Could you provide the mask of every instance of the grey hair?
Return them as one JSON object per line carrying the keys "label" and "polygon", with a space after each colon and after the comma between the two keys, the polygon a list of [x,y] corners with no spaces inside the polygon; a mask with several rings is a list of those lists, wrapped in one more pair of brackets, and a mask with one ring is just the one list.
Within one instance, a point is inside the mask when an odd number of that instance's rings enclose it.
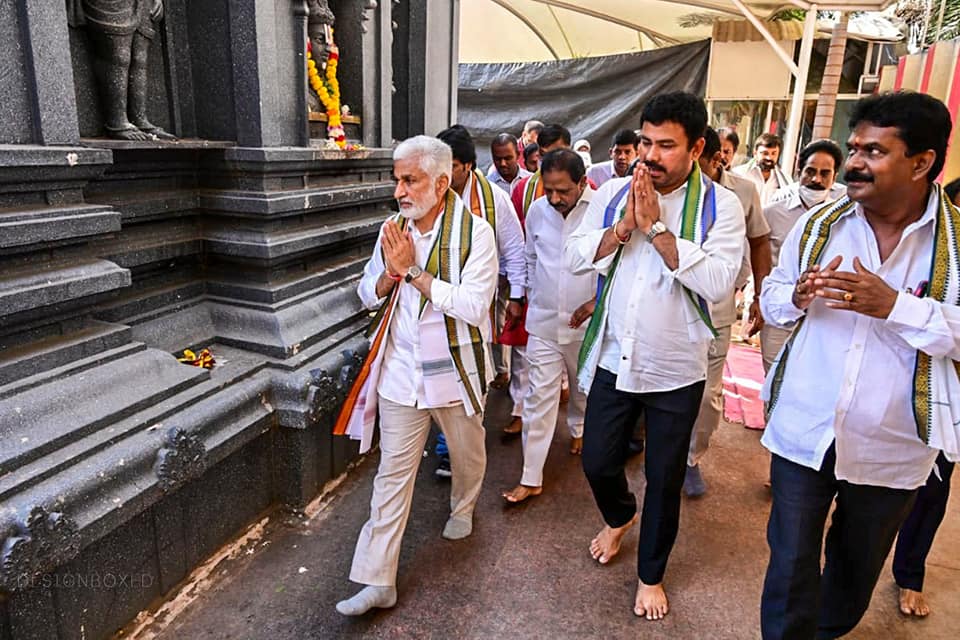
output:
{"label": "grey hair", "polygon": [[418,135],[402,141],[394,150],[393,155],[394,161],[418,159],[420,168],[432,179],[436,179],[445,175],[450,181],[452,172],[452,163],[453,159],[451,147],[444,142],[436,138],[424,135]]}

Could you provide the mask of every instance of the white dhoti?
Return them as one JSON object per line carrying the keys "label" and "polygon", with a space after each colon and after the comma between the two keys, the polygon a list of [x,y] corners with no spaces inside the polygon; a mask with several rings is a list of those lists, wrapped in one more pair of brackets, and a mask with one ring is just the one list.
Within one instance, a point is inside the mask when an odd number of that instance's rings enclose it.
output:
{"label": "white dhoti", "polygon": [[[523,451],[524,459],[521,485],[537,487],[542,485],[543,468],[555,431],[559,409],[559,400],[564,370],[570,380],[576,380],[580,342],[562,345],[530,335],[526,351],[529,367],[529,381],[523,407]],[[567,405],[567,424],[571,437],[582,437],[586,396],[576,385],[570,385],[570,398]]]}

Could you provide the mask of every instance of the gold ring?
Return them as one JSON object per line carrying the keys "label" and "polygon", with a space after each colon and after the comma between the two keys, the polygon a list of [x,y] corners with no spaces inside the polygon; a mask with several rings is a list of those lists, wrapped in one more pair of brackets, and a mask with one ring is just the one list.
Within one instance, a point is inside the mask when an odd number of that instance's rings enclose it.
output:
{"label": "gold ring", "polygon": [[847,292],[843,294],[843,300],[849,303],[853,301],[854,297],[853,293]]}

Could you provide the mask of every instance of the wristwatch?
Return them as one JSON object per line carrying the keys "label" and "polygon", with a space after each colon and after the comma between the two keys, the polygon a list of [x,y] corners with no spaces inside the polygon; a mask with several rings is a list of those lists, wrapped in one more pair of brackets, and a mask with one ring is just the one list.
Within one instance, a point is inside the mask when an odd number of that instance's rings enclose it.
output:
{"label": "wristwatch", "polygon": [[408,270],[404,278],[405,282],[408,283],[420,276],[423,272],[422,268],[416,265],[412,265]]}
{"label": "wristwatch", "polygon": [[652,242],[656,236],[668,231],[667,227],[662,221],[658,220],[651,227],[651,228],[646,235],[648,241]]}

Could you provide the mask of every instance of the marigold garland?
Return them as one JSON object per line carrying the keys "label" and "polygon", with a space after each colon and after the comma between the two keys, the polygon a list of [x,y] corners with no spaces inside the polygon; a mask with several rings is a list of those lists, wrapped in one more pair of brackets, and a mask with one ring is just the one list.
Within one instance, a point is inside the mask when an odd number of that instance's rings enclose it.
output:
{"label": "marigold garland", "polygon": [[312,56],[312,46],[309,40],[307,44],[307,59],[308,73],[310,84],[320,100],[325,110],[328,119],[327,124],[327,137],[334,140],[338,147],[342,149],[346,148],[347,144],[341,118],[340,89],[337,74],[339,56],[338,49],[334,44],[331,36],[328,59],[325,68],[325,74],[321,75]]}

